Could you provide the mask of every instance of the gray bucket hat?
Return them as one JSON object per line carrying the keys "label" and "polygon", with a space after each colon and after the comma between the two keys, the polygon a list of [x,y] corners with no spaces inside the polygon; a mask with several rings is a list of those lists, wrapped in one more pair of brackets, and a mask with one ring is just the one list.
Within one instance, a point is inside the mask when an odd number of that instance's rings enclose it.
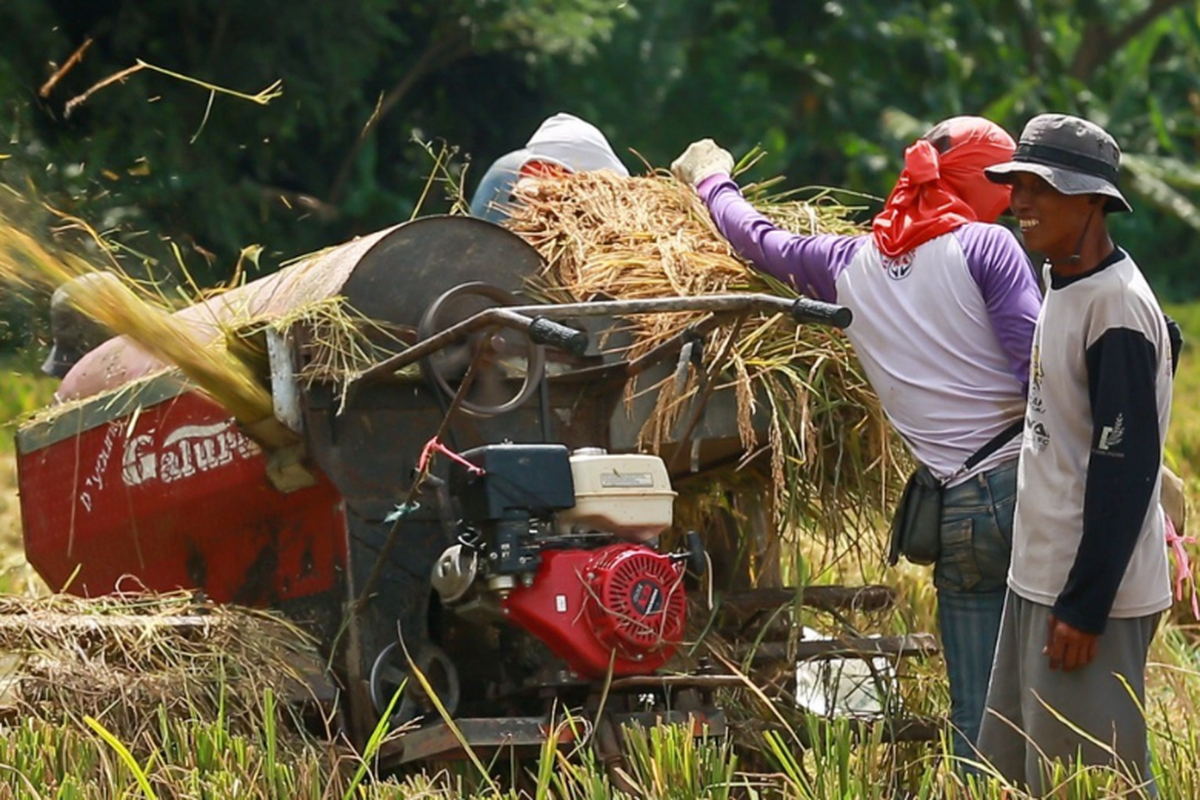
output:
{"label": "gray bucket hat", "polygon": [[1014,173],[1023,172],[1039,176],[1060,192],[1067,195],[1098,194],[1106,196],[1105,212],[1132,212],[1131,206],[1117,187],[1120,159],[1120,150],[1114,138],[1094,123],[1077,117],[1061,114],[1042,114],[1031,119],[1025,126],[1011,160],[984,169],[988,178],[997,183],[1012,183]]}

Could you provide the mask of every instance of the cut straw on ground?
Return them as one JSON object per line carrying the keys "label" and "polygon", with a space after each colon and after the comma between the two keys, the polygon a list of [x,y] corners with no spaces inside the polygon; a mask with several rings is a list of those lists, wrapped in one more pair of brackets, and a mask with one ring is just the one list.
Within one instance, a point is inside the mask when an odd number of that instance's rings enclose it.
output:
{"label": "cut straw on ground", "polygon": [[164,594],[123,594],[88,600],[65,595],[37,598],[0,597],[0,648],[6,664],[0,701],[0,713],[51,720],[93,716],[122,741],[133,742],[148,725],[155,725],[156,709],[163,706],[171,717],[229,721],[235,731],[256,732],[264,728],[263,697],[268,690],[276,696],[312,700],[302,665],[322,666],[311,638],[290,622],[270,613],[210,604],[187,592]]}

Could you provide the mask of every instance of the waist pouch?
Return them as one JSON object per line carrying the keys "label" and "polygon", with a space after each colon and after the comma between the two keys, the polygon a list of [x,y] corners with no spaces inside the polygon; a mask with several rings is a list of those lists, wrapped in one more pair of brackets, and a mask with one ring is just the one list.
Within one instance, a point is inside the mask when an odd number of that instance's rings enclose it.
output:
{"label": "waist pouch", "polygon": [[[909,477],[891,522],[888,563],[894,566],[901,556],[914,564],[925,565],[935,563],[940,553],[940,534],[942,505],[945,482],[940,480],[924,465],[920,465]],[[1023,419],[1014,422],[973,454],[951,478],[970,470],[1023,430]]]}
{"label": "waist pouch", "polygon": [[940,551],[940,523],[941,519],[943,484],[922,464],[909,476],[891,523],[889,555],[889,564],[894,566],[902,555],[912,563],[924,565],[935,563]]}

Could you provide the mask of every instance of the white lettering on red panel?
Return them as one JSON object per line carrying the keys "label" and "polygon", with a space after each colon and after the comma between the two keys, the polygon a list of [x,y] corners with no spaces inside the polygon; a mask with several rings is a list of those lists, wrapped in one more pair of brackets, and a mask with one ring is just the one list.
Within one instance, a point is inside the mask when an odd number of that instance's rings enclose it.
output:
{"label": "white lettering on red panel", "polygon": [[260,452],[258,446],[239,431],[232,420],[208,425],[187,425],[174,429],[156,443],[156,430],[152,429],[131,438],[125,445],[122,463],[122,476],[126,486],[136,486],[155,480],[170,483],[231,464],[235,461],[252,458]]}
{"label": "white lettering on red panel", "polygon": [[91,512],[93,505],[92,491],[103,491],[105,474],[109,464],[116,441],[123,427],[119,422],[109,422],[106,428],[103,442],[101,448],[91,472],[84,480],[79,497],[79,501],[86,511]]}

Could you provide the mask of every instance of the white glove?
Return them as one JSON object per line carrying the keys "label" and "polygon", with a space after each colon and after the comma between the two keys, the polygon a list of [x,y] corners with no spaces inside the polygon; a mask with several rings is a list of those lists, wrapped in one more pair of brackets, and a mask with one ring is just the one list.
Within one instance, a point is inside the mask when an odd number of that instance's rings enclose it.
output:
{"label": "white glove", "polygon": [[718,174],[732,175],[735,163],[731,154],[717,145],[713,139],[702,139],[691,144],[671,165],[672,172],[681,181],[694,187],[706,178]]}

